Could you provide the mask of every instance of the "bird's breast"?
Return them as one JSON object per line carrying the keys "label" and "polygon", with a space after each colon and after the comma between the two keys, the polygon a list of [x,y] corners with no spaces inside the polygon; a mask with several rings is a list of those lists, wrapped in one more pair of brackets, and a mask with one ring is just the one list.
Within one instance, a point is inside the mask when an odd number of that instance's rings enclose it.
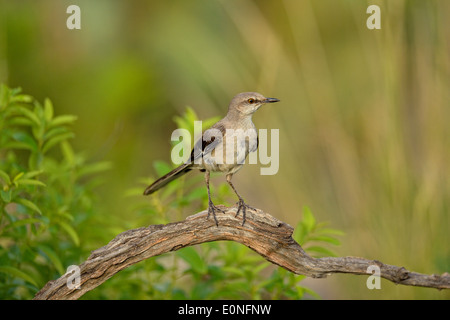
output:
{"label": "bird's breast", "polygon": [[229,173],[237,171],[245,162],[245,160],[249,153],[256,151],[258,144],[258,138],[256,129],[253,128],[245,130],[241,129],[233,130],[228,129],[225,134],[221,142],[209,153],[203,155],[203,167],[209,171],[217,171]]}

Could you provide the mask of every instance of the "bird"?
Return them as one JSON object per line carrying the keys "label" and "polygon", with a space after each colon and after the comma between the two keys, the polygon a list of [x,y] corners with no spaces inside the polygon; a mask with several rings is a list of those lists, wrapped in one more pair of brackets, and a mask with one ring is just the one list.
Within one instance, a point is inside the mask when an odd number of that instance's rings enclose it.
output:
{"label": "bird", "polygon": [[241,225],[245,225],[247,209],[256,210],[248,205],[237,191],[232,182],[233,175],[241,169],[249,153],[257,150],[259,144],[258,133],[252,119],[253,114],[262,106],[269,103],[279,102],[279,99],[266,97],[259,93],[255,92],[243,92],[234,96],[229,104],[226,116],[211,126],[210,128],[203,132],[202,137],[196,142],[188,160],[184,163],[158,179],[145,189],[144,195],[149,195],[157,191],[172,181],[182,176],[188,172],[197,169],[203,172],[208,194],[208,210],[207,219],[213,215],[216,226],[218,227],[218,222],[216,216],[216,212],[226,212],[214,205],[211,198],[209,183],[211,172],[219,172],[226,175],[226,181],[238,197],[236,218],[242,210],[243,221]]}

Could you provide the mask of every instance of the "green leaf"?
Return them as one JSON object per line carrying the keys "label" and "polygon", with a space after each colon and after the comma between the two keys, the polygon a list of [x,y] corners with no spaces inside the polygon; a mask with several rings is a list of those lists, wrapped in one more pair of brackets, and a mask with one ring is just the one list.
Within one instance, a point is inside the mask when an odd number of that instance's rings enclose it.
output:
{"label": "green leaf", "polygon": [[64,211],[58,211],[58,214],[59,216],[64,218],[68,220],[69,221],[74,221],[74,217],[69,213]]}
{"label": "green leaf", "polygon": [[193,122],[199,120],[199,119],[195,111],[192,107],[188,106],[186,109],[186,111],[184,117],[189,123],[193,125]]}
{"label": "green leaf", "polygon": [[32,111],[25,107],[21,106],[16,106],[15,109],[21,113],[21,114],[29,119],[39,126],[41,125],[39,117]]}
{"label": "green leaf", "polygon": [[178,128],[186,129],[187,130],[192,134],[194,133],[194,121],[198,121],[198,117],[195,112],[192,108],[188,106],[186,109],[185,113],[180,117],[181,116],[175,116],[174,119],[175,123],[177,124]]}
{"label": "green leaf", "polygon": [[207,266],[196,250],[192,247],[187,247],[177,251],[177,255],[181,258],[187,262],[194,272],[201,274],[205,274],[207,270]]}
{"label": "green leaf", "polygon": [[30,283],[36,287],[38,287],[38,285],[33,278],[24,272],[16,268],[9,266],[0,266],[0,272],[3,273],[7,274],[13,277],[22,279],[23,280]]}
{"label": "green leaf", "polygon": [[316,221],[312,213],[308,207],[304,205],[303,210],[303,214],[302,219],[297,225],[294,231],[293,236],[293,237],[299,244],[304,245],[306,240],[308,236],[316,227]]}
{"label": "green leaf", "polygon": [[53,119],[50,123],[50,127],[54,127],[72,123],[77,120],[78,117],[74,115],[62,115],[54,118]]}
{"label": "green leaf", "polygon": [[15,182],[17,182],[20,178],[21,180],[21,178],[24,174],[24,172],[21,172],[15,176],[13,180]]}
{"label": "green leaf", "polygon": [[191,129],[188,123],[184,118],[177,116],[174,117],[174,122],[176,123],[178,128],[182,129],[186,129],[190,132],[192,133],[190,129]]}
{"label": "green leaf", "polygon": [[63,264],[57,254],[50,248],[44,245],[39,245],[38,247],[48,258],[53,264],[55,268],[59,273],[61,275],[65,273],[65,268],[64,270]]}
{"label": "green leaf", "polygon": [[18,186],[23,185],[33,185],[46,187],[46,184],[38,180],[30,179],[22,179],[16,182]]}
{"label": "green leaf", "polygon": [[33,101],[33,97],[29,95],[23,94],[19,94],[21,95],[15,95],[11,98],[10,103],[31,103]]}
{"label": "green leaf", "polygon": [[244,278],[245,276],[245,272],[240,268],[239,268],[232,266],[224,266],[223,268],[222,266],[222,271],[223,271],[230,274],[231,278],[234,276],[234,278]]}
{"label": "green leaf", "polygon": [[47,122],[48,123],[50,123],[53,117],[53,113],[54,111],[52,103],[50,99],[46,98],[44,101],[44,115]]}
{"label": "green leaf", "polygon": [[27,172],[24,174],[24,178],[29,179],[33,178],[38,175],[43,173],[45,171],[41,170],[35,170]]}
{"label": "green leaf", "polygon": [[23,142],[15,141],[11,141],[2,146],[6,149],[23,149],[32,151],[36,151],[36,147],[35,145],[31,145],[27,143]]}
{"label": "green leaf", "polygon": [[47,131],[46,132],[43,137],[45,139],[43,140],[48,140],[53,137],[64,133],[71,132],[67,127],[56,127],[52,128]]}
{"label": "green leaf", "polygon": [[32,126],[33,124],[33,120],[32,122],[29,118],[20,116],[15,116],[15,117],[10,119],[9,121],[10,125],[19,125]]}
{"label": "green leaf", "polygon": [[311,241],[319,241],[329,243],[335,245],[340,245],[340,241],[339,240],[335,238],[330,236],[320,235],[313,235],[315,236],[310,236],[309,239]]}
{"label": "green leaf", "polygon": [[53,137],[47,141],[45,143],[42,149],[42,152],[45,153],[51,148],[57,144],[58,143],[74,137],[74,133],[70,132],[67,132]]}
{"label": "green leaf", "polygon": [[11,97],[18,95],[21,91],[22,93],[22,89],[21,87],[18,87],[10,89],[10,93]]}
{"label": "green leaf", "polygon": [[41,216],[42,214],[42,213],[38,206],[29,200],[28,200],[24,198],[19,198],[14,201],[40,214]]}
{"label": "green leaf", "polygon": [[32,131],[33,135],[37,142],[38,141],[42,141],[43,139],[44,134],[45,130],[44,126],[32,126]]}
{"label": "green leaf", "polygon": [[298,222],[295,228],[292,236],[294,240],[300,244],[301,245],[303,245],[305,237],[306,237],[305,228],[301,221],[299,222]]}
{"label": "green leaf", "polygon": [[306,232],[309,232],[313,230],[316,224],[316,221],[312,213],[309,208],[310,207],[304,206],[303,209],[303,216],[302,223],[305,227],[306,228]]}
{"label": "green leaf", "polygon": [[77,232],[73,229],[74,228],[67,223],[62,221],[61,220],[58,224],[62,227],[71,238],[75,245],[78,246],[80,245],[80,241]]}
{"label": "green leaf", "polygon": [[75,154],[72,147],[68,141],[62,141],[60,145],[62,153],[63,153],[65,159],[69,165],[74,165],[75,163]]}
{"label": "green leaf", "polygon": [[[12,135],[15,140],[24,144],[28,147],[25,148],[32,150],[33,151],[37,151],[38,148],[37,145],[36,141],[27,133],[23,132],[16,132]],[[10,146],[11,148],[10,144],[6,144]],[[18,148],[17,145],[16,148]]]}
{"label": "green leaf", "polygon": [[11,181],[9,175],[5,172],[1,170],[0,171],[0,178],[4,181],[6,185],[10,185],[11,183]]}
{"label": "green leaf", "polygon": [[41,223],[42,223],[42,221],[38,219],[34,218],[29,218],[27,219],[21,219],[14,222],[10,224],[5,227],[5,230],[17,228],[28,224]]}

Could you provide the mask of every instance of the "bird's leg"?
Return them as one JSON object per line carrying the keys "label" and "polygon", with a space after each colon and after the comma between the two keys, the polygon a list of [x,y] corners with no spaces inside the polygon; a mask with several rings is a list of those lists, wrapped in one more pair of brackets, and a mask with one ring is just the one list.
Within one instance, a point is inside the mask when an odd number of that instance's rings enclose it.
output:
{"label": "bird's leg", "polygon": [[209,184],[210,173],[211,172],[207,171],[205,173],[205,180],[207,188],[209,204],[208,202],[208,213],[207,218],[208,220],[210,215],[212,212],[216,225],[217,226],[218,226],[218,222],[215,213],[217,211],[221,211],[219,212],[225,213],[225,212],[214,205],[211,199]]}
{"label": "bird's leg", "polygon": [[240,212],[242,209],[243,215],[243,222],[242,224],[243,226],[246,220],[246,209],[256,210],[256,209],[246,204],[243,199],[238,193],[231,181],[232,175],[233,174],[228,174],[226,177],[226,179],[228,183],[231,187],[237,196],[238,196],[239,200],[237,204],[238,204],[238,209],[236,215],[237,217]]}

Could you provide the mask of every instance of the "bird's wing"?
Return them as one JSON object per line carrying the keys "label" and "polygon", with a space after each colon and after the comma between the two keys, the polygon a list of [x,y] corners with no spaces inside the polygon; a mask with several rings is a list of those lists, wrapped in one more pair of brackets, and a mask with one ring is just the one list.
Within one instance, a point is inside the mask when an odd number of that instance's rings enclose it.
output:
{"label": "bird's wing", "polygon": [[203,156],[203,155],[211,153],[217,145],[221,144],[226,131],[225,127],[219,123],[217,123],[202,134],[202,138],[198,140],[195,144],[190,157],[190,162],[194,162],[197,159]]}

